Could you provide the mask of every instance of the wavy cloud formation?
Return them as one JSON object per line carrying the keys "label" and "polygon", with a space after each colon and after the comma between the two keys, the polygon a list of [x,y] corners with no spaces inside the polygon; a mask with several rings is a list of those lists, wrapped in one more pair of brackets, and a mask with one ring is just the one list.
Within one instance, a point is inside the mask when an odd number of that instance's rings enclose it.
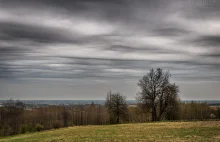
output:
{"label": "wavy cloud formation", "polygon": [[87,79],[103,81],[114,80],[137,80],[151,68],[160,67],[171,71],[174,80],[183,81],[220,81],[220,21],[219,17],[220,13],[220,1],[189,0],[185,1],[177,0],[150,0],[146,1],[140,0],[70,0],[63,1],[57,0],[24,0],[20,1],[8,0],[2,0],[0,3],[0,79],[65,79],[69,80],[78,79],[87,80]]}

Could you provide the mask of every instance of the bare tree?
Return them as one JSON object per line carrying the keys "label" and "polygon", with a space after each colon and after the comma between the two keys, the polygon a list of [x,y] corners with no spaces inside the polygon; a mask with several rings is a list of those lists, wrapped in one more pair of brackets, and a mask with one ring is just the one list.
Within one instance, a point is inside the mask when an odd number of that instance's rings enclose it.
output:
{"label": "bare tree", "polygon": [[61,115],[62,113],[63,125],[64,127],[68,127],[68,119],[70,114],[69,113],[67,110],[68,109],[64,107],[62,112]]}
{"label": "bare tree", "polygon": [[127,121],[128,117],[128,110],[126,100],[124,96],[119,93],[116,93],[112,94],[111,91],[107,94],[107,96],[106,100],[105,105],[108,109],[108,110],[110,117],[110,123],[117,123],[117,124],[123,121]]}
{"label": "bare tree", "polygon": [[169,78],[170,80],[171,75],[168,71],[164,72],[161,68],[155,69],[157,70],[151,69],[150,71],[147,75],[143,76],[143,78],[139,80],[138,85],[140,88],[140,92],[138,92],[137,96],[137,100],[139,105],[142,109],[150,111],[152,116],[152,121],[155,121],[160,120],[163,116],[168,110],[168,108],[172,107],[178,99],[178,94],[179,90],[177,85],[173,84],[171,84]]}

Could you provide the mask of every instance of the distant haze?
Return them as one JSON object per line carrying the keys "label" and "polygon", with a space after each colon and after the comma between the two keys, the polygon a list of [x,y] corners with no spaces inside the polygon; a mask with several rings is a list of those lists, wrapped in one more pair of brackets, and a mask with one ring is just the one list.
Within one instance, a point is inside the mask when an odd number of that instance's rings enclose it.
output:
{"label": "distant haze", "polygon": [[138,91],[137,84],[138,80],[152,68],[162,68],[165,70],[169,70],[172,75],[172,81],[180,86],[180,98],[186,100],[220,100],[220,1],[214,0],[127,0],[67,0],[63,1],[57,0],[0,0],[0,99],[40,99],[53,100],[60,99],[64,100],[97,99],[105,99],[106,94],[110,89],[114,92],[120,92],[126,96],[129,100],[134,99]]}

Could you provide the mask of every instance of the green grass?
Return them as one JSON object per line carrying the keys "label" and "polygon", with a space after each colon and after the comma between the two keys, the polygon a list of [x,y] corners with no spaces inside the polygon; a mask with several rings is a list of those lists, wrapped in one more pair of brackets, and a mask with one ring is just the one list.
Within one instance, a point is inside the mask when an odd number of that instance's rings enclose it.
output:
{"label": "green grass", "polygon": [[136,141],[140,142],[147,141],[203,141],[212,141],[216,142],[220,141],[220,121],[200,121],[196,122],[167,122],[149,123],[127,124],[112,125],[96,126],[79,126],[59,129],[57,130],[50,130],[41,132],[31,133],[20,135],[13,136],[9,137],[4,137],[0,139],[0,142],[27,142],[31,141],[38,142],[36,141],[45,142],[55,142],[64,141],[69,142],[73,141],[80,142],[97,142],[101,141],[110,142],[116,142],[120,141],[127,142],[132,141],[130,142]]}

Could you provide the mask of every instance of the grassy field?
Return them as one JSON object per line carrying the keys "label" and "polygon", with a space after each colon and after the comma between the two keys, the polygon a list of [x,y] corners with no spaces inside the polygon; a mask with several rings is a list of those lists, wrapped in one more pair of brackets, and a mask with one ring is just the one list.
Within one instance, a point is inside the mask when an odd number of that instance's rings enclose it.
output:
{"label": "grassy field", "polygon": [[0,142],[23,142],[23,141],[27,142],[31,141],[50,142],[66,141],[67,142],[75,141],[80,142],[89,142],[93,141],[95,142],[104,141],[108,142],[125,141],[123,142],[136,141],[140,142],[145,141],[212,141],[216,142],[220,141],[220,121],[201,121],[199,122],[167,122],[149,123],[127,124],[114,125],[94,126],[79,126],[59,129],[57,130],[50,130],[41,132],[31,133],[20,135],[2,138],[0,138]]}

